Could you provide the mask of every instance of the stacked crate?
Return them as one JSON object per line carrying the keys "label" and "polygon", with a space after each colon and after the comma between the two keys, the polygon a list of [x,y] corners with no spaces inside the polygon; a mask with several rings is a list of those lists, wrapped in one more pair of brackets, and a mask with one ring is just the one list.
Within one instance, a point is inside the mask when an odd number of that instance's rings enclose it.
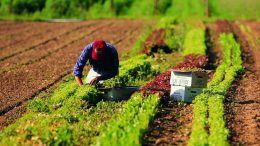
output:
{"label": "stacked crate", "polygon": [[202,89],[206,87],[208,77],[206,72],[204,71],[188,71],[176,70],[172,70],[171,73],[171,80],[170,78],[171,89],[170,96],[173,100],[178,101],[182,101],[190,103],[192,102],[196,95],[202,93]]}

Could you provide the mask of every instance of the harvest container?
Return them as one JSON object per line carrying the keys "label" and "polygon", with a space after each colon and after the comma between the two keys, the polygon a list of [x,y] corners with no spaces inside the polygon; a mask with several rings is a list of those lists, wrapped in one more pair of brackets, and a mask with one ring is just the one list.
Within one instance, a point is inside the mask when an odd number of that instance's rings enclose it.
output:
{"label": "harvest container", "polygon": [[191,103],[198,94],[202,93],[202,89],[204,88],[196,88],[181,86],[171,86],[171,90],[170,95],[171,99],[175,100],[176,101],[183,101],[189,103]]}
{"label": "harvest container", "polygon": [[173,86],[182,86],[196,88],[202,88],[206,87],[208,76],[206,72],[204,71],[187,71],[177,70],[173,70],[171,71],[171,75],[170,84]]}
{"label": "harvest container", "polygon": [[98,90],[102,90],[105,91],[105,97],[109,100],[116,101],[125,100],[129,99],[132,94],[136,91],[139,90],[139,86],[129,86],[125,87],[116,87],[112,88],[100,89]]}

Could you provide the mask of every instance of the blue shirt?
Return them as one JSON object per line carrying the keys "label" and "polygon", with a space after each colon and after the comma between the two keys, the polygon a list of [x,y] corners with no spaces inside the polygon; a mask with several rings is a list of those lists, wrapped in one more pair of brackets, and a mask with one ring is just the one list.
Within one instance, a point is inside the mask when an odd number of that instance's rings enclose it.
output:
{"label": "blue shirt", "polygon": [[106,46],[107,45],[105,58],[106,59],[97,61],[98,60],[93,60],[91,56],[93,48],[93,42],[92,42],[85,47],[78,59],[74,67],[73,71],[73,75],[76,76],[82,77],[82,72],[85,65],[88,60],[91,67],[92,67],[94,71],[100,74],[101,74],[102,77],[107,79],[116,76],[118,73],[119,62],[118,55],[117,51],[115,47],[109,43],[106,43]]}

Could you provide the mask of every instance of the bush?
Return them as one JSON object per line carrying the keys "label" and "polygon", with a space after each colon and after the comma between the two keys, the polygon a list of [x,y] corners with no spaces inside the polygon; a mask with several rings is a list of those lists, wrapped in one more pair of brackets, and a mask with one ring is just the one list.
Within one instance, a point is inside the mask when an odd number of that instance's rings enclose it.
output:
{"label": "bush", "polygon": [[46,4],[46,8],[45,9],[46,13],[50,14],[51,17],[58,17],[66,15],[70,5],[70,1],[68,0],[54,0],[56,1],[51,0],[47,0]]}
{"label": "bush", "polygon": [[41,11],[45,6],[45,0],[13,0],[12,3],[12,12],[16,14],[20,14],[25,12],[26,13],[33,13],[37,11]]}
{"label": "bush", "polygon": [[9,0],[1,0],[0,3],[0,10],[1,14],[5,13],[9,13],[11,10],[11,6],[12,2]]}
{"label": "bush", "polygon": [[114,7],[115,13],[117,16],[122,14],[126,14],[127,11],[131,6],[133,2],[133,0],[115,0],[114,3]]}
{"label": "bush", "polygon": [[158,14],[165,14],[167,9],[171,6],[172,2],[172,0],[158,0],[158,9],[157,7]]}

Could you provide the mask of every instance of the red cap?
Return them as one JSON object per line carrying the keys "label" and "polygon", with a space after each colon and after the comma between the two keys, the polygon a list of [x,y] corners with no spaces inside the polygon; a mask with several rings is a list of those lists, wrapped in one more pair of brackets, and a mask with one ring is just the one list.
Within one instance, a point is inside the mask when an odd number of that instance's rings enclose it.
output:
{"label": "red cap", "polygon": [[105,41],[101,40],[97,40],[93,42],[92,57],[93,60],[103,60],[105,57],[106,45]]}

